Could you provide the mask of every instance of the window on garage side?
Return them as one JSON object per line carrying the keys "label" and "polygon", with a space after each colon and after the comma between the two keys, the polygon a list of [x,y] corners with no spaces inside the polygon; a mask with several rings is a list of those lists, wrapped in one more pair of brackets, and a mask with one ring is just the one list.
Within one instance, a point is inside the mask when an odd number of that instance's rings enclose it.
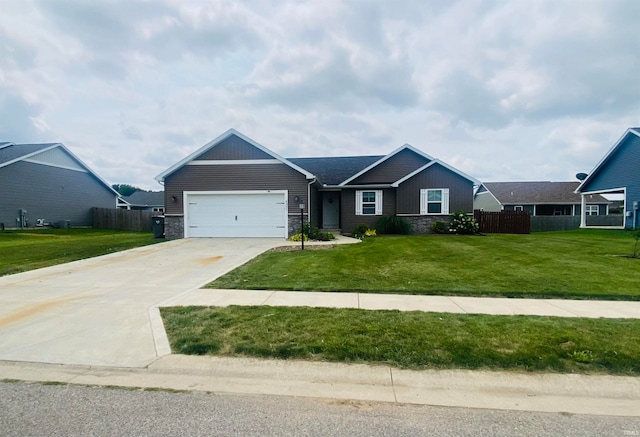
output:
{"label": "window on garage side", "polygon": [[382,215],[382,190],[360,190],[356,192],[356,215]]}
{"label": "window on garage side", "polygon": [[599,209],[598,205],[586,205],[586,215],[599,215]]}
{"label": "window on garage side", "polygon": [[420,214],[424,215],[435,214],[449,214],[449,189],[445,188],[438,189],[420,189]]}

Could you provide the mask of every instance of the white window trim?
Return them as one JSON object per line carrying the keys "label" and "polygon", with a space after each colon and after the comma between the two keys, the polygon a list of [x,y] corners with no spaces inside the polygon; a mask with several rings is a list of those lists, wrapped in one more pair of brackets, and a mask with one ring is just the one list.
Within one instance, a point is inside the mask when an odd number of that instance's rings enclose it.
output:
{"label": "white window trim", "polygon": [[515,211],[519,211],[520,212],[524,211],[524,209],[522,205],[515,205],[513,210]]}
{"label": "white window trim", "polygon": [[[586,215],[594,215],[598,216],[599,214],[599,205],[586,205],[586,212],[585,210]],[[594,208],[595,210],[595,214],[592,214],[591,212]]]}
{"label": "white window trim", "polygon": [[[430,188],[428,189],[420,189],[420,215],[449,215],[449,188]],[[428,191],[434,191],[438,190],[442,192],[441,208],[441,212],[437,213],[428,213],[428,206],[430,202],[428,202]],[[436,203],[435,201],[430,203]]]}
{"label": "white window trim", "polygon": [[355,215],[359,216],[366,215],[371,215],[373,214],[363,214],[363,205],[362,196],[364,192],[375,192],[375,215],[383,215],[382,207],[383,203],[382,200],[383,190],[357,190],[355,193],[356,200]]}

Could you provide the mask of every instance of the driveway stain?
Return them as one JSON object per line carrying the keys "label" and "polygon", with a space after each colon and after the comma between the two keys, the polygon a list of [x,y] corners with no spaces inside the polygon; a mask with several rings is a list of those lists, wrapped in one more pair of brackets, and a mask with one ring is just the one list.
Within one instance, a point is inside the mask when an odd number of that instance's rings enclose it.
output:
{"label": "driveway stain", "polygon": [[86,297],[67,297],[33,304],[24,306],[7,314],[7,315],[0,317],[0,328],[13,324],[45,312],[53,308],[58,307],[67,303],[80,300],[87,299]]}
{"label": "driveway stain", "polygon": [[215,257],[211,257],[200,259],[200,263],[203,265],[207,265],[212,263],[220,261],[223,257],[221,256],[213,256]]}

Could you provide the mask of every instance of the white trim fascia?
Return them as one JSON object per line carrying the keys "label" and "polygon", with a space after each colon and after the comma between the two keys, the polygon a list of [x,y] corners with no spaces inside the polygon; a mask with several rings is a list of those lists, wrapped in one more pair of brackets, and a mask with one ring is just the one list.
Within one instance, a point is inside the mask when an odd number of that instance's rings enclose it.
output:
{"label": "white trim fascia", "polygon": [[86,173],[90,173],[89,172],[86,168],[80,169],[62,165],[52,163],[38,160],[29,158],[27,159],[23,159],[24,162],[27,162],[35,164],[48,166],[58,168],[74,171]]}
{"label": "white trim fascia", "polygon": [[[50,146],[20,157],[10,161],[0,164],[0,168],[1,168],[20,161],[25,161],[30,158],[55,148],[61,148],[65,152],[82,167],[90,174],[111,191],[116,197],[120,195],[117,191],[112,188],[109,184],[98,175],[94,172],[79,158],[68,149],[64,144],[60,143],[55,143]],[[52,165],[54,167],[67,168],[65,167]],[[43,163],[38,162],[39,165]]]}
{"label": "white trim fascia", "polygon": [[194,160],[187,163],[185,165],[193,166],[202,165],[249,165],[272,164],[285,164],[277,159],[254,159],[252,160]]}
{"label": "white trim fascia", "polygon": [[390,153],[349,178],[338,185],[340,186],[344,186],[353,180],[384,162],[397,154],[402,151],[406,149],[412,151],[425,158],[431,161],[435,159],[434,158],[407,143],[404,144],[404,145],[396,149]]}
{"label": "white trim fascia", "polygon": [[236,130],[231,128],[186,157],[154,178],[159,182],[164,182],[165,177],[171,174],[206,151],[216,146],[232,135],[235,135],[248,143],[278,160],[304,175],[308,179],[313,179],[315,176],[272,151]]}
{"label": "white trim fascia", "polygon": [[588,174],[588,175],[579,185],[573,193],[580,194],[582,188],[592,177],[596,173],[597,173],[604,164],[627,137],[630,133],[640,137],[640,132],[632,128],[628,128],[625,132],[613,146]]}
{"label": "white trim fascia", "polygon": [[498,205],[503,206],[503,205],[492,192],[488,188],[486,185],[482,184],[482,186],[484,186],[486,191],[478,193],[475,194],[474,197],[487,193],[491,195],[497,203]]}
{"label": "white trim fascia", "polygon": [[263,194],[282,194],[284,202],[284,239],[288,238],[288,219],[289,215],[288,210],[288,190],[227,190],[223,191],[183,191],[183,215],[184,219],[183,224],[183,234],[184,238],[191,238],[187,236],[188,226],[188,195],[240,195]]}
{"label": "white trim fascia", "polygon": [[81,160],[61,143],[58,143],[58,146],[62,148],[66,152],[92,175],[105,186],[117,196],[121,195],[107,183],[107,182],[94,172]]}
{"label": "white trim fascia", "polygon": [[482,183],[480,181],[460,171],[436,158],[433,158],[432,161],[405,176],[392,184],[391,183],[392,187],[398,187],[402,183],[411,178],[435,164],[439,164],[449,170],[470,181],[475,185],[479,185]]}
{"label": "white trim fascia", "polygon": [[609,193],[611,194],[615,194],[616,192],[621,193],[626,195],[626,187],[621,187],[617,188],[614,188],[603,190],[588,191],[581,193],[577,193],[586,195],[591,194],[605,194]]}
{"label": "white trim fascia", "polygon": [[0,143],[0,149],[2,149],[11,146],[15,146],[16,144],[17,143],[9,142],[2,142],[4,143]]}
{"label": "white trim fascia", "polygon": [[368,185],[351,185],[343,187],[339,186],[338,187],[342,189],[378,189],[393,188],[392,185],[388,184],[372,184]]}
{"label": "white trim fascia", "polygon": [[59,142],[48,147],[39,150],[19,157],[9,161],[3,162],[5,163],[0,163],[0,168],[25,160],[46,151],[48,151],[60,146],[64,146],[61,144]]}

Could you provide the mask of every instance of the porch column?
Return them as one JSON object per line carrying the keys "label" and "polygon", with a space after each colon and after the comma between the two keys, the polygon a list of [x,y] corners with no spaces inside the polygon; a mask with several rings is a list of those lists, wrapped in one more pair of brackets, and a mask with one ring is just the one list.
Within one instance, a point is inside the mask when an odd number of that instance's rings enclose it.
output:
{"label": "porch column", "polygon": [[580,228],[585,228],[586,226],[586,198],[584,193],[581,193],[581,221]]}

